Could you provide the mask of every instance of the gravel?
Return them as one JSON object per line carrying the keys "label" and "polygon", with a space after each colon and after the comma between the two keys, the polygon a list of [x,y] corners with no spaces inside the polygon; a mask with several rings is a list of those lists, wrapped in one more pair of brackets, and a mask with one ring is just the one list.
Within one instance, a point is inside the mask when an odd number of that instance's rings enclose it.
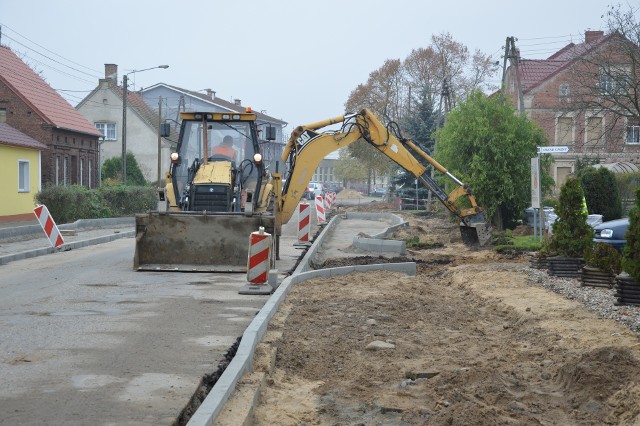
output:
{"label": "gravel", "polygon": [[540,270],[529,267],[525,267],[522,271],[527,275],[527,283],[550,290],[567,298],[583,304],[590,310],[604,318],[614,320],[623,324],[636,333],[640,333],[640,305],[623,305],[617,306],[613,304],[618,300],[615,296],[616,290],[600,287],[582,286],[578,278],[562,278],[549,275],[546,270]]}

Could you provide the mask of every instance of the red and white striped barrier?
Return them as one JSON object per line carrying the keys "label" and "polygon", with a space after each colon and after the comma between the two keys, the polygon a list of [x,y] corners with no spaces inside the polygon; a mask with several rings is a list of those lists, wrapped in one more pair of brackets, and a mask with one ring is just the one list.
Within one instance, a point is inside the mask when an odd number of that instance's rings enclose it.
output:
{"label": "red and white striped barrier", "polygon": [[317,219],[317,223],[320,224],[326,223],[326,219],[325,208],[323,198],[322,196],[316,196],[315,198],[315,202]]}
{"label": "red and white striped barrier", "polygon": [[298,205],[298,234],[297,232],[298,242],[304,243],[309,242],[310,226],[310,205],[306,203],[302,203]]}
{"label": "red and white striped barrier", "polygon": [[250,236],[250,242],[248,255],[247,278],[247,282],[254,284],[265,284],[268,280],[268,273],[271,261],[271,256],[272,238],[271,234],[264,232],[264,228],[260,226],[259,231],[253,232]]}
{"label": "red and white striped barrier", "polygon": [[328,192],[326,193],[325,194],[325,203],[328,210],[331,209],[332,206],[335,199],[336,193],[334,192]]}
{"label": "red and white striped barrier", "polygon": [[52,247],[56,248],[64,244],[64,241],[60,233],[58,228],[45,205],[40,205],[34,208],[34,212],[41,226],[50,242]]}

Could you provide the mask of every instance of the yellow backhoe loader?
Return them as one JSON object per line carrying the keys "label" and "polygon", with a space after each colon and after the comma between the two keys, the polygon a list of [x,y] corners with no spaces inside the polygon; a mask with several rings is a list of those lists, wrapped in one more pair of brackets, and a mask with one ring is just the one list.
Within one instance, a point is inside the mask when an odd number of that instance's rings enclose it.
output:
{"label": "yellow backhoe loader", "polygon": [[[136,249],[133,268],[140,270],[165,270],[246,272],[249,235],[261,226],[274,235],[274,249],[277,255],[282,225],[290,220],[321,160],[330,153],[359,140],[364,140],[412,174],[436,196],[449,211],[459,219],[463,241],[467,244],[485,244],[492,234],[485,212],[478,206],[471,190],[410,140],[402,137],[394,122],[386,127],[368,109],[357,112],[297,127],[286,145],[281,158],[286,165],[286,179],[282,179],[283,173],[277,170],[273,174],[265,168],[259,150],[255,113],[183,113],[177,152],[172,154],[172,164],[166,179],[166,187],[159,190],[159,210],[136,216]],[[425,165],[418,161],[418,156],[457,185],[448,195],[430,175]],[[226,136],[231,136],[234,141],[233,147],[220,150],[214,149]],[[342,122],[341,130],[321,132],[321,129]],[[459,199],[466,199],[466,205],[461,207]]]}
{"label": "yellow backhoe loader", "polygon": [[273,181],[265,169],[259,147],[255,113],[248,111],[244,113],[197,112],[180,114],[181,126],[176,152],[171,154],[171,164],[164,188],[159,189],[158,210],[136,216],[136,248],[134,258],[134,270],[163,270],[241,272],[246,271],[249,235],[262,227],[273,235],[275,220],[273,209],[274,201]]}

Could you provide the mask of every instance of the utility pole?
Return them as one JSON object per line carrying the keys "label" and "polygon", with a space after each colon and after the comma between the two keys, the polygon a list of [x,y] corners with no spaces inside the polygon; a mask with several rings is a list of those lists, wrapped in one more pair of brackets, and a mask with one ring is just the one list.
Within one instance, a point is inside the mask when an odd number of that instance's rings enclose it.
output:
{"label": "utility pole", "polygon": [[127,115],[127,103],[128,81],[128,75],[131,74],[160,68],[161,69],[167,69],[170,65],[161,65],[153,67],[139,70],[134,70],[130,72],[123,75],[123,109],[122,132],[122,158],[121,162],[123,178],[123,184],[126,185],[127,184],[126,147],[126,139],[127,127],[126,123]]}
{"label": "utility pole", "polygon": [[525,114],[524,103],[521,80],[519,65],[520,61],[519,53],[515,47],[515,39],[513,36],[506,38],[504,59],[503,64],[502,91],[505,93],[506,73],[507,60],[514,71],[517,85],[518,107],[518,112],[521,116]]}
{"label": "utility pole", "polygon": [[162,187],[161,178],[162,177],[161,170],[161,138],[162,116],[162,97],[160,96],[158,100],[158,131],[157,162],[157,176],[158,188]]}
{"label": "utility pole", "polygon": [[126,132],[127,126],[126,122],[127,116],[127,95],[128,75],[124,73],[123,78],[123,109],[122,132],[122,155],[121,164],[123,184],[126,186],[127,182],[126,157]]}

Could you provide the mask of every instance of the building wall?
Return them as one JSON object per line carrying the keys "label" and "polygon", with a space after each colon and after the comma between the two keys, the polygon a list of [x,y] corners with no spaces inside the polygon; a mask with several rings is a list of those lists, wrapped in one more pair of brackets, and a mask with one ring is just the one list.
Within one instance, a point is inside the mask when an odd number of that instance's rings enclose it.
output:
{"label": "building wall", "polygon": [[[0,181],[2,184],[0,191],[0,197],[4,200],[0,204],[0,217],[33,214],[33,210],[35,206],[34,196],[40,191],[40,151],[33,149],[0,145]],[[28,192],[19,192],[18,161],[29,161],[29,188]]]}
{"label": "building wall", "polygon": [[[113,157],[122,158],[122,134],[123,108],[122,99],[109,88],[108,82],[103,80],[95,93],[78,107],[78,111],[90,122],[115,123],[115,130],[116,136],[115,140],[104,140],[101,146],[100,155],[100,164]],[[127,121],[126,146],[127,152],[133,153],[140,168],[146,180],[152,182],[157,181],[158,151],[158,140],[156,131],[147,124],[134,109],[129,106],[127,110]],[[169,169],[170,143],[163,138],[161,142],[161,168],[163,174]]]}
{"label": "building wall", "polygon": [[[0,108],[7,108],[6,122],[19,131],[48,146],[49,150],[42,152],[42,186],[61,184],[81,184],[88,187],[90,182],[92,188],[97,186],[97,166],[98,142],[97,137],[67,130],[55,128],[48,124],[19,97],[0,81]],[[66,161],[66,174],[63,166]]]}

